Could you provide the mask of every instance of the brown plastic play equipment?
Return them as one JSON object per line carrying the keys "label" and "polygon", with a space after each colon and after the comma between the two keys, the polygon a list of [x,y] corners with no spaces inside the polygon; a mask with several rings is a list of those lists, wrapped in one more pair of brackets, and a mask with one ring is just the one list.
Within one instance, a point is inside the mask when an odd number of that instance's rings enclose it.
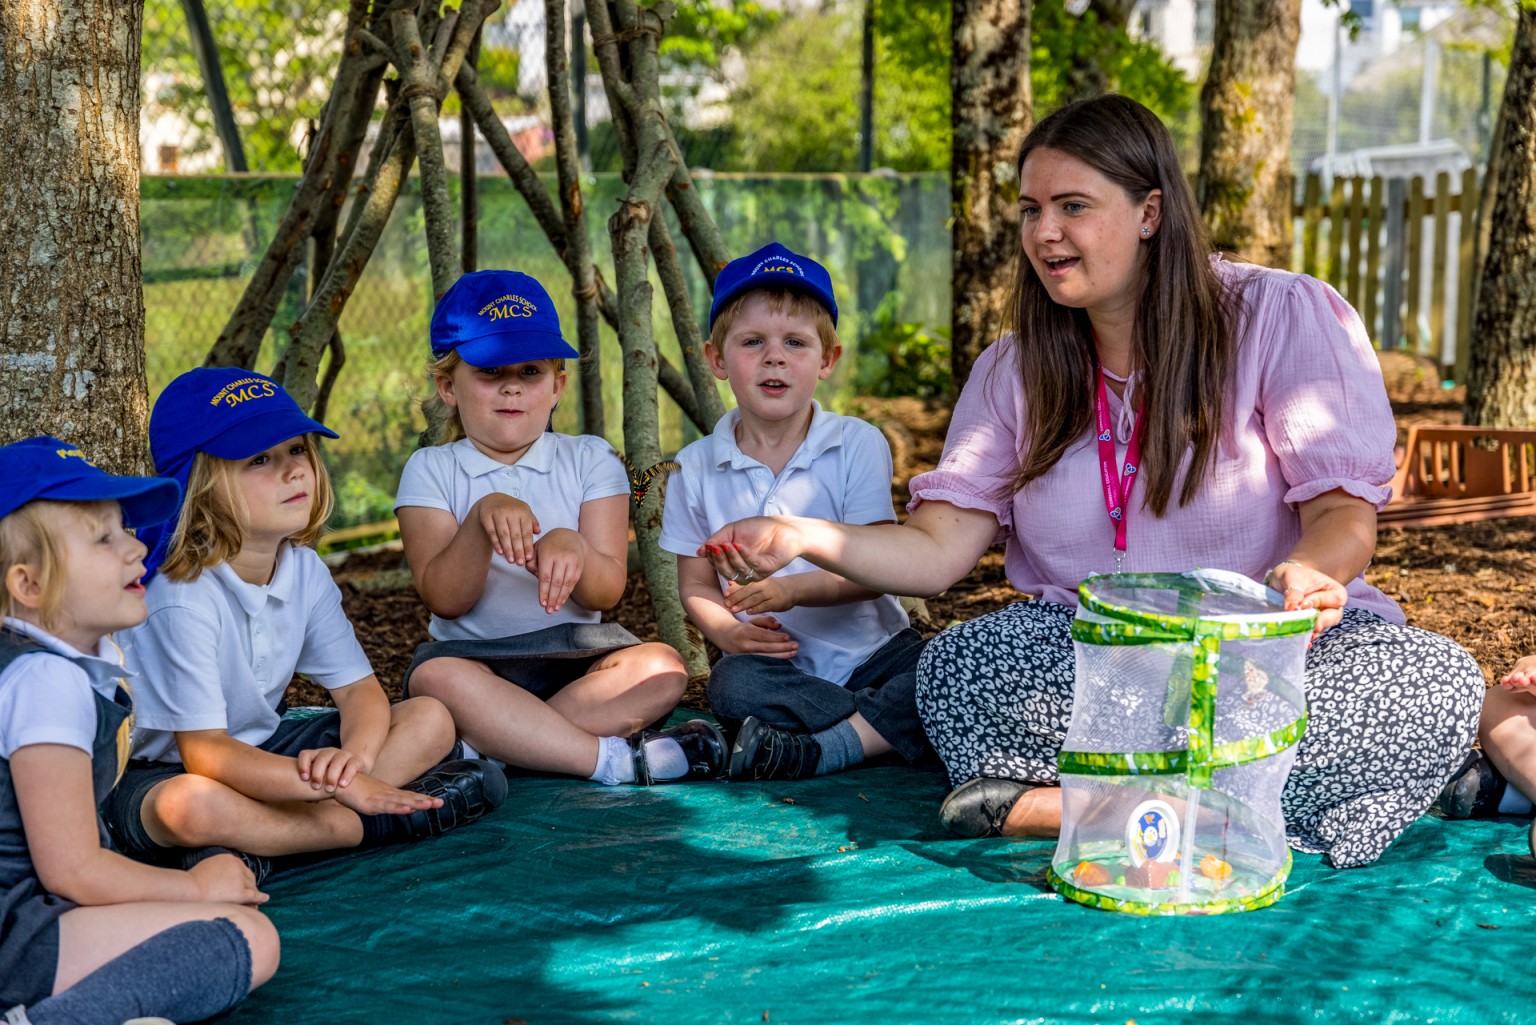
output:
{"label": "brown plastic play equipment", "polygon": [[1378,525],[1399,527],[1432,526],[1520,515],[1536,515],[1536,430],[1450,426],[1409,428],[1404,452],[1392,481],[1393,499],[1378,515]]}

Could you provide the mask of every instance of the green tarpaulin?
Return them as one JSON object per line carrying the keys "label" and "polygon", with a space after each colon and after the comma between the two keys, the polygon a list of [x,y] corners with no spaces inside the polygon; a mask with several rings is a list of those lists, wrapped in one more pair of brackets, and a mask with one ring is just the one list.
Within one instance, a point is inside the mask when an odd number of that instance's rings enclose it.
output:
{"label": "green tarpaulin", "polygon": [[283,936],[280,974],[231,1016],[232,1023],[474,1025],[585,1023],[861,1023],[1171,1022],[1200,1017],[1222,1023],[1465,1022],[1536,1022],[1536,866],[1526,849],[1524,821],[1418,822],[1372,867],[1339,872],[1314,856],[1298,855],[1286,897],[1269,910],[1207,918],[1144,919],[1064,903],[1044,882],[1054,841],[957,840],[942,833],[934,813],[946,787],[939,771],[881,766],[803,782],[607,788],[586,782],[515,777],[505,806],[475,825],[433,841],[334,860],[270,879],[268,912]]}

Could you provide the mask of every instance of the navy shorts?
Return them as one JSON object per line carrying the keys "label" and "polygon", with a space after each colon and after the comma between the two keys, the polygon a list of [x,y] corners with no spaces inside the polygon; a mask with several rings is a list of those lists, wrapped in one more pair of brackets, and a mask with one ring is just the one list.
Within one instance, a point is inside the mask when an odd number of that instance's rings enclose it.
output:
{"label": "navy shorts", "polygon": [[614,623],[568,624],[554,626],[526,634],[497,639],[432,641],[419,646],[405,674],[403,686],[408,696],[410,676],[421,664],[434,658],[451,657],[477,661],[487,666],[495,674],[546,701],[561,689],[588,673],[593,663],[610,653],[643,643],[626,629]]}
{"label": "navy shorts", "polygon": [[[162,782],[185,773],[182,764],[136,760],[131,761],[123,777],[109,796],[102,810],[113,845],[118,851],[138,860],[156,864],[171,864],[182,849],[158,845],[149,835],[143,825],[141,809],[150,792]],[[340,713],[332,708],[317,714],[292,714],[283,718],[270,738],[256,747],[266,752],[294,758],[304,750],[340,746]]]}

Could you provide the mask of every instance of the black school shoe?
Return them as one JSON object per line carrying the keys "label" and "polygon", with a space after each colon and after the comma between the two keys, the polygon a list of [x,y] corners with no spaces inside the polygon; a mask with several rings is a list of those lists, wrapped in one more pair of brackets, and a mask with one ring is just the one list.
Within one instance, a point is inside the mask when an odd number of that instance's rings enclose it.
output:
{"label": "black school shoe", "polygon": [[403,815],[383,814],[362,816],[365,837],[359,847],[374,847],[438,836],[472,822],[501,805],[507,793],[507,780],[502,770],[489,761],[481,759],[455,759],[440,763],[400,789],[443,799],[443,807],[416,811]]}
{"label": "black school shoe", "polygon": [[[673,727],[661,730],[641,730],[628,738],[633,758],[636,785],[649,785],[720,779],[725,774],[727,746],[724,736],[717,725],[702,719],[694,719]],[[688,762],[688,770],[682,777],[668,778],[656,778],[650,773],[645,744],[659,738],[670,738],[680,745]]]}
{"label": "black school shoe", "polygon": [[773,780],[796,780],[814,776],[821,756],[820,744],[809,735],[778,729],[750,715],[741,725],[731,752],[729,778],[734,781]]}
{"label": "black school shoe", "polygon": [[1451,777],[1428,811],[1447,819],[1488,818],[1498,815],[1498,808],[1507,787],[1507,782],[1480,750],[1472,750],[1467,756],[1463,764]]}

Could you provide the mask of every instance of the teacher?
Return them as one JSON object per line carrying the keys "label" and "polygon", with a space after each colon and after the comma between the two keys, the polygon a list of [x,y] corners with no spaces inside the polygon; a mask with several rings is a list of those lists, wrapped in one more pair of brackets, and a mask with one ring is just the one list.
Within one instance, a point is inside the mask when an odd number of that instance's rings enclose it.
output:
{"label": "teacher", "polygon": [[939,811],[948,828],[962,835],[1050,836],[1059,832],[1062,808],[1056,763],[1072,711],[1074,656],[1069,632],[1079,582],[1095,572],[1181,572],[1199,566],[1240,571],[1283,593],[1286,607],[1319,611],[1304,682],[1310,719],[1281,799],[1290,845],[1346,867],[1372,862],[1430,804],[1470,750],[1485,684],[1471,655],[1445,637],[1406,626],[1398,606],[1362,578],[1376,544],[1376,513],[1390,498],[1395,426],[1375,356],[1359,316],[1333,289],[1310,277],[1224,260],[1212,250],[1166,128],[1151,111],[1126,97],[1108,95],[1067,105],[1033,127],[1018,156],[1022,247],[1015,277],[1013,331],[983,352],[958,401],[939,466],[911,480],[911,516],[904,524],[855,526],[791,517],[762,517],[731,524],[708,540],[721,574],[770,573],[799,556],[865,586],[892,593],[933,595],[964,577],[992,543],[1004,542],[1007,578],[1031,599],[949,629],[930,642],[919,667],[917,704],[954,787]]}

